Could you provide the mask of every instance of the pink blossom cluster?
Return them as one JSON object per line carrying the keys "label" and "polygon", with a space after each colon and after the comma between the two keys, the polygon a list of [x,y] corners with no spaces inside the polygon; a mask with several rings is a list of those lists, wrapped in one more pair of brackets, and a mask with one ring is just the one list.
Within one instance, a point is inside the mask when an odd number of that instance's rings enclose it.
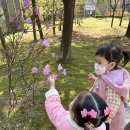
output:
{"label": "pink blossom cluster", "polygon": [[[43,72],[44,77],[45,76],[47,76],[51,73],[51,69],[49,64],[48,64],[44,67]],[[59,72],[60,73],[64,75],[65,76],[67,76],[66,68],[65,70],[61,64],[59,64],[58,63],[57,68]],[[31,71],[32,71],[32,74],[35,74],[39,72],[39,69],[37,67],[33,67]],[[58,75],[56,74],[53,75],[55,79],[56,81],[58,79]]]}

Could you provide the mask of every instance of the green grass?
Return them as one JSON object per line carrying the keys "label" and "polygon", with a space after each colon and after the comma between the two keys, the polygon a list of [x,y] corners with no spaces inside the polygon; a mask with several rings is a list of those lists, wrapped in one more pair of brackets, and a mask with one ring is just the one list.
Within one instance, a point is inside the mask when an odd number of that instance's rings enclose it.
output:
{"label": "green grass", "polygon": [[[72,47],[71,54],[72,57],[70,62],[63,65],[67,70],[67,77],[60,76],[58,81],[56,81],[56,88],[58,89],[61,96],[62,102],[66,109],[68,109],[68,105],[73,98],[81,91],[86,90],[88,91],[92,86],[92,82],[86,80],[86,76],[91,72],[95,73],[93,67],[95,60],[95,54],[97,47],[98,47],[113,40],[122,47],[126,49],[130,49],[129,42],[130,44],[130,40],[124,37],[123,37],[125,33],[128,21],[124,20],[122,27],[118,27],[119,20],[115,18],[114,28],[110,28],[110,23],[111,19],[99,19],[89,18],[84,20],[80,28],[77,24],[74,28]],[[34,107],[32,101],[32,88],[28,93],[28,97],[25,96],[25,90],[29,88],[24,81],[19,79],[17,82],[16,81],[20,73],[15,72],[13,76],[13,84],[15,81],[16,83],[15,90],[19,91],[18,92],[18,103],[15,107],[11,112],[10,117],[10,122],[11,130],[50,130],[55,130],[55,129],[47,117],[43,103],[45,99],[44,95],[48,88],[46,82],[42,82],[46,79],[41,73],[35,76],[37,78],[35,86],[35,100],[36,102]],[[50,49],[45,49],[40,53],[34,57],[30,57],[25,61],[24,72],[26,78],[28,82],[28,84],[32,84],[33,80],[30,74],[31,67],[35,65],[40,67],[41,72],[44,65],[48,63],[50,64],[54,72],[57,70],[56,67],[61,56],[59,49],[60,42],[58,37],[61,36],[61,32],[57,31],[56,42],[52,42],[52,46]],[[0,75],[1,73],[0,82],[0,129],[3,129],[7,120],[8,106],[8,83],[6,75],[6,66],[3,70],[1,67]],[[33,39],[29,38],[33,35],[29,33],[29,34],[25,35],[23,41],[26,44],[23,44],[23,50],[25,49],[24,45],[29,44]],[[50,59],[45,62],[46,57],[50,57],[51,52],[56,52],[58,55],[58,57],[54,59]],[[126,67],[130,72],[130,63]],[[15,69],[20,68],[20,64],[15,67]],[[52,35],[50,33],[51,41],[53,41]]]}

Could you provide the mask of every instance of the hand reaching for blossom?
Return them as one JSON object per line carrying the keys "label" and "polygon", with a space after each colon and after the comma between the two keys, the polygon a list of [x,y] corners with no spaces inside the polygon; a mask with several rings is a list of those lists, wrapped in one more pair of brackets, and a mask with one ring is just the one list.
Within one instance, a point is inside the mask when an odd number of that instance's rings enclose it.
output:
{"label": "hand reaching for blossom", "polygon": [[55,79],[53,75],[51,76],[49,76],[48,79],[48,84],[50,88],[50,89],[55,88]]}
{"label": "hand reaching for blossom", "polygon": [[92,73],[88,74],[88,75],[87,79],[93,81],[94,81],[98,78],[93,74]]}

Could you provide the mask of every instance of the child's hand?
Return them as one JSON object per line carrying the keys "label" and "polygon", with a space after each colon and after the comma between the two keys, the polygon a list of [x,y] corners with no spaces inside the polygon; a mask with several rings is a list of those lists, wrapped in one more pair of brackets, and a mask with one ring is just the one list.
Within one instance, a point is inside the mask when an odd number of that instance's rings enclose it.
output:
{"label": "child's hand", "polygon": [[53,75],[51,76],[49,76],[48,79],[48,84],[50,88],[55,88],[55,80]]}
{"label": "child's hand", "polygon": [[91,73],[90,73],[87,78],[88,80],[95,81],[97,77],[93,74]]}

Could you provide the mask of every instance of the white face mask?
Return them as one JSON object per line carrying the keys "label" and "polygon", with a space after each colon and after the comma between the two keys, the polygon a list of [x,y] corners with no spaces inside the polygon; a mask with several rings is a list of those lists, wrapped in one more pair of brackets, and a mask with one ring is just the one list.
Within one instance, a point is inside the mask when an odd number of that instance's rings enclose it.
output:
{"label": "white face mask", "polygon": [[94,67],[95,69],[95,73],[98,75],[102,75],[106,73],[106,67],[97,63],[95,63]]}

